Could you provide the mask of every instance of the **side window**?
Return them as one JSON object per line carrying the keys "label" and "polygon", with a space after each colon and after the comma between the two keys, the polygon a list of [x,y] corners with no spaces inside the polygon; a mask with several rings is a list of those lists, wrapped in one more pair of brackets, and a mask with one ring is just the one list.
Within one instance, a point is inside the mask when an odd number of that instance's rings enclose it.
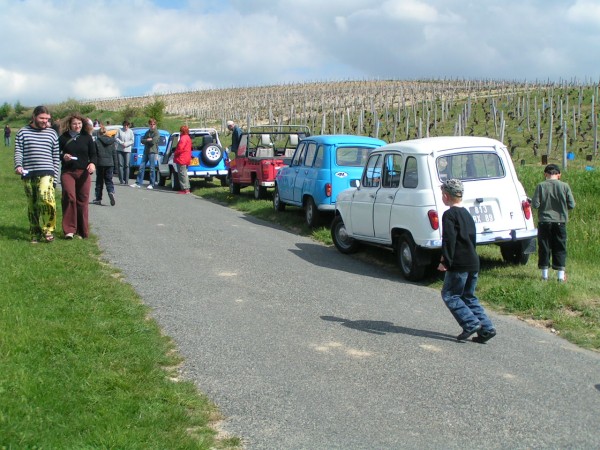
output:
{"label": "side window", "polygon": [[320,145],[317,150],[313,166],[315,168],[319,168],[323,167],[324,151],[324,146]]}
{"label": "side window", "polygon": [[379,187],[381,179],[381,167],[380,160],[382,159],[379,154],[374,156],[370,157],[365,168],[362,181],[361,182],[362,186],[367,187]]}
{"label": "side window", "polygon": [[309,144],[308,142],[307,148],[306,155],[304,163],[306,167],[311,167],[314,159],[317,148],[316,144],[314,142],[310,142]]}
{"label": "side window", "polygon": [[401,170],[402,156],[397,154],[389,154],[385,156],[384,171],[384,175],[383,180],[382,187],[387,188],[398,188],[400,184],[401,174]]}
{"label": "side window", "polygon": [[246,152],[248,144],[248,136],[249,135],[245,134],[241,136],[238,148],[238,153],[237,151],[238,156],[240,155],[244,155]]}
{"label": "side window", "polygon": [[307,143],[300,143],[300,144],[293,158],[291,166],[296,166],[301,165],[303,160],[304,160],[304,156],[306,151]]}
{"label": "side window", "polygon": [[403,188],[416,188],[418,185],[418,167],[416,158],[412,157],[407,157],[406,162],[405,171],[403,181]]}

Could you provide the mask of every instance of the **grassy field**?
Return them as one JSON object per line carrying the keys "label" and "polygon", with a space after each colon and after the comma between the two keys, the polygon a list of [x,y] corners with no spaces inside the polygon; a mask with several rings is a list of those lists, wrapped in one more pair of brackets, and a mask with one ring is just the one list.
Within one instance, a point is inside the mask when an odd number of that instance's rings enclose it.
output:
{"label": "grassy field", "polygon": [[80,448],[191,449],[234,448],[240,444],[237,438],[220,439],[215,428],[220,418],[218,411],[190,382],[180,380],[178,368],[181,359],[169,338],[164,336],[132,288],[123,282],[119,272],[102,262],[96,239],[67,241],[59,238],[53,244],[29,244],[25,196],[21,182],[13,172],[13,152],[2,145],[0,149],[1,230],[0,237],[0,388],[0,448]]}
{"label": "grassy field", "polygon": [[[562,285],[553,280],[544,284],[540,279],[540,273],[537,267],[537,255],[532,255],[527,265],[519,266],[510,266],[503,263],[499,248],[495,246],[482,246],[478,248],[482,261],[482,269],[478,289],[479,294],[484,303],[498,312],[517,315],[525,320],[559,334],[573,343],[589,349],[600,350],[600,284],[597,279],[596,262],[600,260],[600,232],[596,224],[600,222],[597,195],[600,190],[600,177],[597,172],[574,166],[564,174],[562,179],[571,185],[577,204],[576,209],[572,211],[568,228],[569,235],[568,246],[569,255],[567,264],[568,282]],[[211,183],[193,182],[192,187],[194,194],[216,201],[265,220],[277,223],[301,235],[310,236],[327,245],[332,245],[329,227],[325,226],[310,230],[304,223],[303,213],[299,208],[289,207],[282,213],[275,212],[271,200],[254,201],[251,187],[242,190],[240,196],[231,195],[227,189]],[[543,165],[529,165],[516,167],[527,192],[533,194],[536,184],[543,180]],[[358,255],[371,263],[387,266],[397,271],[392,253],[374,248],[368,248]],[[439,289],[441,285],[440,276],[434,273],[424,284]]]}

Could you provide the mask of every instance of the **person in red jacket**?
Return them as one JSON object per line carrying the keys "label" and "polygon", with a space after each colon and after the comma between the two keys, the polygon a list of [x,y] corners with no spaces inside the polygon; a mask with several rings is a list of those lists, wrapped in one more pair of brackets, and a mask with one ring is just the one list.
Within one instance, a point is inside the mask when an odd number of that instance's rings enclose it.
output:
{"label": "person in red jacket", "polygon": [[177,169],[180,187],[179,194],[190,194],[190,184],[188,176],[188,167],[191,161],[192,155],[192,143],[189,134],[189,126],[183,125],[180,129],[180,136],[174,155],[174,163],[177,164]]}

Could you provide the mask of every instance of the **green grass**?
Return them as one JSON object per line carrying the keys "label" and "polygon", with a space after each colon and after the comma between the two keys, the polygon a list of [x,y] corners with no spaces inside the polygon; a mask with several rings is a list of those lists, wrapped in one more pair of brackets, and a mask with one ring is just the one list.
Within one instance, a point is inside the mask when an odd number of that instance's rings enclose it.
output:
{"label": "green grass", "polygon": [[214,405],[197,391],[192,382],[177,380],[181,359],[169,338],[164,336],[132,288],[121,280],[120,273],[103,262],[95,239],[67,241],[59,239],[50,244],[29,244],[25,197],[21,182],[12,170],[12,152],[2,146],[0,156],[0,188],[2,192],[0,246],[0,392],[0,448],[77,448],[186,449],[230,448],[240,445],[237,438],[219,440],[213,427],[220,416]]}
{"label": "green grass", "polygon": [[[600,221],[597,194],[600,190],[600,177],[597,172],[574,167],[565,172],[562,179],[571,185],[577,205],[570,215],[568,246],[569,255],[567,263],[568,282],[562,286],[553,280],[546,283],[541,282],[537,262],[537,255],[531,255],[528,264],[521,266],[509,266],[502,262],[499,248],[495,246],[482,246],[478,248],[483,263],[478,286],[478,294],[487,306],[501,313],[512,314],[554,330],[570,341],[584,348],[600,350],[600,284],[597,280],[597,263],[600,259],[600,229],[597,225]],[[293,233],[310,237],[327,245],[332,245],[329,228],[325,226],[311,229],[305,225],[303,211],[298,208],[288,206],[283,213],[275,212],[270,198],[258,201],[254,200],[252,187],[244,188],[239,196],[230,194],[227,188],[220,187],[216,183],[192,182],[192,189],[195,194],[287,228]],[[537,164],[517,167],[520,178],[527,192],[532,195],[537,183],[543,180],[543,167]],[[374,248],[366,248],[358,255],[368,262],[390,267],[396,263],[390,252],[382,252]],[[435,272],[423,284],[441,290],[440,277]]]}

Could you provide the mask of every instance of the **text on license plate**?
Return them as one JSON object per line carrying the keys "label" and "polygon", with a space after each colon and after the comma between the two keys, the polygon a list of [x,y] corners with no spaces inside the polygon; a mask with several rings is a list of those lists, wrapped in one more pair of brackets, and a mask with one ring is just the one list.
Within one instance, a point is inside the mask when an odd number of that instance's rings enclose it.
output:
{"label": "text on license plate", "polygon": [[487,205],[480,205],[478,206],[473,206],[468,208],[472,216],[475,223],[486,223],[495,221],[491,206]]}
{"label": "text on license plate", "polygon": [[195,157],[194,157],[191,159],[190,166],[196,166],[200,165],[199,160],[199,158]]}

